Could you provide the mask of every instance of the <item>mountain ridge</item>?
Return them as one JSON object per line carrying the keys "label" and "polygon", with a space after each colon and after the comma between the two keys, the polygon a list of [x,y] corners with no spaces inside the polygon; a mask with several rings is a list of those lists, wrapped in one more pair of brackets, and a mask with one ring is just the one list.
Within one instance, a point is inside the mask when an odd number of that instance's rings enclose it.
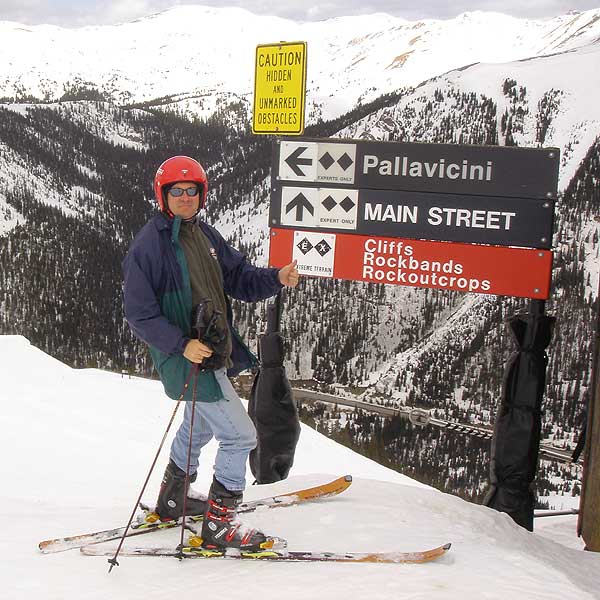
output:
{"label": "mountain ridge", "polygon": [[[156,167],[168,155],[186,153],[199,159],[209,171],[210,187],[206,221],[216,224],[230,242],[261,266],[267,264],[270,139],[250,134],[247,102],[238,94],[207,92],[217,111],[191,120],[171,102],[162,111],[140,103],[136,109],[87,97],[78,100],[75,89],[70,100],[51,104],[0,104],[0,260],[11,267],[2,271],[0,290],[0,333],[24,333],[38,346],[77,367],[98,365],[150,375],[151,370],[143,346],[132,337],[121,315],[119,263],[132,236],[153,212],[151,181]],[[566,448],[574,444],[589,391],[591,323],[597,305],[598,259],[598,178],[599,82],[593,76],[599,49],[595,42],[549,56],[457,67],[416,87],[395,91],[368,105],[370,79],[361,80],[361,105],[334,121],[319,121],[325,113],[315,104],[307,135],[437,143],[492,144],[527,146],[555,145],[561,149],[561,195],[557,203],[554,286],[548,309],[561,317],[550,350],[544,440]],[[492,419],[501,387],[501,367],[513,348],[501,322],[512,312],[526,309],[526,301],[508,298],[477,297],[440,291],[306,278],[286,304],[283,327],[288,342],[286,364],[290,378],[316,380],[319,385],[344,394],[371,384],[365,398],[380,403],[406,403],[425,407],[441,418],[486,424]],[[264,306],[235,303],[237,326],[253,345],[263,324]],[[452,453],[452,439],[434,441],[424,433],[404,432],[396,442],[401,451],[413,446],[420,469],[432,442]],[[576,466],[568,476],[554,464],[544,489],[560,486],[576,494]],[[371,443],[382,429],[365,427],[359,435]],[[470,476],[469,489],[479,489],[480,476]],[[409,458],[397,453],[394,464],[409,465]],[[385,35],[364,40],[375,49]]]}
{"label": "mountain ridge", "polygon": [[[185,5],[133,21],[112,26],[88,27],[73,30],[41,25],[28,27],[26,31],[18,24],[0,21],[0,60],[4,65],[4,75],[0,82],[0,97],[18,99],[28,95],[47,100],[58,100],[72,84],[93,86],[107,99],[122,105],[149,101],[175,94],[196,95],[200,97],[170,103],[170,108],[205,119],[233,97],[250,107],[255,45],[269,42],[266,32],[276,39],[308,41],[307,113],[309,122],[337,117],[357,104],[401,88],[414,86],[438,74],[475,62],[507,62],[579,47],[600,38],[600,8],[573,15],[562,15],[546,20],[520,19],[506,15],[476,11],[462,14],[454,19],[411,21],[380,14],[298,23],[278,17],[257,16],[242,9],[224,9]],[[191,23],[196,20],[203,25],[197,35],[193,29],[181,31],[181,23]]]}

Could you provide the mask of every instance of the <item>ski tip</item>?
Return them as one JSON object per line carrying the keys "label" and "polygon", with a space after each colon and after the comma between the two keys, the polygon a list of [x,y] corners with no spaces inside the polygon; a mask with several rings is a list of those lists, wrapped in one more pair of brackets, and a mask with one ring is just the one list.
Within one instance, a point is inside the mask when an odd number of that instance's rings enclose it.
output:
{"label": "ski tip", "polygon": [[442,546],[442,547],[444,551],[447,551],[451,548],[452,544],[450,543],[448,543]]}
{"label": "ski tip", "polygon": [[46,554],[50,553],[54,551],[53,548],[54,540],[46,540],[39,542],[38,547],[38,548],[42,553]]}
{"label": "ski tip", "polygon": [[345,475],[344,478],[345,481],[350,483],[351,481],[352,483],[352,475]]}

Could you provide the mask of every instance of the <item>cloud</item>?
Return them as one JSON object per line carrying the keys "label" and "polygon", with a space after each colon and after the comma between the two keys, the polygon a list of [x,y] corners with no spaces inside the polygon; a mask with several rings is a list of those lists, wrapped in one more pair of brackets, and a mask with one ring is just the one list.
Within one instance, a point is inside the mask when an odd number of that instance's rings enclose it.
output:
{"label": "cloud", "polygon": [[46,3],[36,0],[3,0],[0,6],[0,20],[14,21],[28,23],[31,16],[36,14],[42,12],[47,14],[48,10]]}
{"label": "cloud", "polygon": [[164,10],[165,7],[163,2],[150,1],[146,0],[116,0],[109,3],[107,9],[105,16],[107,22],[114,23],[130,21],[143,16],[151,14],[160,10]]}
{"label": "cloud", "polygon": [[563,14],[571,10],[587,10],[599,7],[600,0],[531,0],[527,3],[520,0],[479,0],[475,1],[458,0],[450,4],[441,0],[424,0],[420,3],[400,3],[395,0],[331,0],[318,4],[301,3],[296,0],[144,0],[57,0],[52,2],[39,0],[2,0],[0,7],[0,20],[11,20],[31,25],[44,23],[72,27],[88,25],[102,25],[128,21],[162,11],[177,5],[204,3],[217,7],[236,6],[260,15],[275,15],[299,21],[315,21],[344,15],[348,16],[381,12],[411,20],[430,18],[447,19],[464,12],[479,10],[499,12],[525,18],[544,18]]}
{"label": "cloud", "polygon": [[0,7],[0,20],[15,21],[30,25],[49,24],[67,27],[77,27],[89,25],[105,25],[128,21],[163,10],[179,3],[172,0],[81,0],[77,2],[72,0],[58,0],[51,2],[40,0],[2,0]]}

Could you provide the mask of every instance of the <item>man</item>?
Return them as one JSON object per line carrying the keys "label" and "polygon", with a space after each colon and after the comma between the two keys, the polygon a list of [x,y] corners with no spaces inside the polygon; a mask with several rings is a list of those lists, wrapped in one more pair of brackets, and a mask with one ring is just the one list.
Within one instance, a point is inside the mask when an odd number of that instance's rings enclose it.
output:
{"label": "man", "polygon": [[[214,476],[207,502],[187,496],[186,513],[204,515],[202,533],[203,545],[208,548],[234,547],[251,550],[269,546],[267,536],[255,530],[243,531],[236,521],[236,507],[242,502],[247,457],[256,444],[256,430],[228,378],[256,364],[256,359],[244,344],[232,325],[232,313],[228,296],[247,301],[258,301],[275,295],[283,286],[295,287],[299,279],[295,261],[281,269],[259,268],[247,263],[244,255],[229,246],[214,228],[199,220],[198,214],[206,202],[208,181],[204,170],[198,162],[186,156],[175,156],[162,163],[155,176],[154,189],[160,212],[147,223],[134,239],[123,262],[125,316],[135,335],[149,346],[152,358],[168,397],[186,400],[184,419],[172,443],[169,463],[166,469],[157,502],[156,511],[164,521],[181,517],[186,496],[185,479],[190,444],[190,481],[195,481],[201,448],[214,436],[219,442],[214,468]],[[195,393],[198,398],[193,412],[191,403]]]}

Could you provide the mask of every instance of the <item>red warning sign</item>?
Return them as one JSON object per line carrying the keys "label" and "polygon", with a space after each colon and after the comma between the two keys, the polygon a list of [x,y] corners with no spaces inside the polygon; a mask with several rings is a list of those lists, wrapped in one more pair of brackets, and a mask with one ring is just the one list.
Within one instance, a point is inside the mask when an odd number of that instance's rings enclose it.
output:
{"label": "red warning sign", "polygon": [[553,252],[544,250],[442,242],[375,237],[352,234],[337,234],[303,230],[271,229],[269,266],[281,267],[297,259],[299,273],[305,275],[408,286],[541,299],[549,298]]}

